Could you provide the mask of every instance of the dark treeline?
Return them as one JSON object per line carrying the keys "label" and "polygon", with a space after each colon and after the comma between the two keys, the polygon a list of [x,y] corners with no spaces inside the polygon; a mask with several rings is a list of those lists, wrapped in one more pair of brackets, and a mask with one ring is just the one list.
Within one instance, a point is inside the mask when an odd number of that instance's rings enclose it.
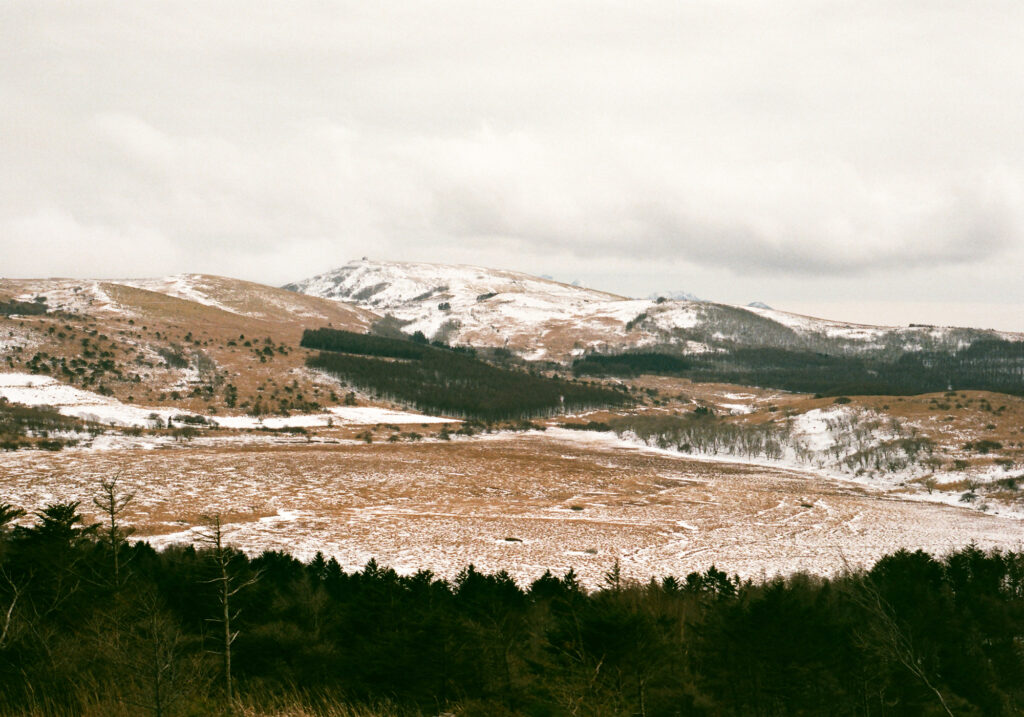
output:
{"label": "dark treeline", "polygon": [[[496,367],[465,352],[410,342],[320,328],[317,332],[306,331],[302,346],[325,349],[307,360],[307,366],[323,370],[356,387],[370,391],[383,398],[409,404],[422,411],[485,420],[505,420],[547,415],[564,410],[574,411],[588,408],[629,405],[632,401],[624,391],[545,377],[521,371]],[[401,359],[395,355],[400,351],[406,353]]]}
{"label": "dark treeline", "polygon": [[0,450],[15,450],[21,447],[34,446],[55,450],[75,440],[61,437],[64,433],[73,433],[85,428],[83,422],[60,414],[54,409],[47,407],[34,407],[11,403],[0,396]]}
{"label": "dark treeline", "polygon": [[1024,393],[1024,343],[985,339],[956,352],[924,351],[903,353],[897,360],[889,361],[867,356],[831,355],[776,349],[739,349],[724,355],[706,355],[695,358],[691,377],[695,379],[747,384],[826,395],[861,394],[884,395],[902,395],[954,390],[986,390],[1020,395]]}
{"label": "dark treeline", "polygon": [[648,314],[656,315],[657,309],[647,311],[626,325],[642,326],[644,330],[669,344],[692,341],[705,344],[714,350],[759,347],[823,353],[831,355],[869,355],[889,361],[896,360],[912,346],[919,350],[951,353],[980,340],[1001,339],[1000,333],[986,329],[917,326],[906,329],[874,327],[870,337],[847,335],[843,331],[833,335],[824,324],[816,330],[811,326],[798,330],[748,309],[708,303],[693,306],[696,321],[694,325],[659,329],[658,322],[649,319]]}
{"label": "dark treeline", "polygon": [[39,297],[36,301],[30,302],[24,302],[12,299],[7,301],[0,300],[0,315],[4,316],[19,315],[40,315],[48,313],[48,308],[45,298]]}
{"label": "dark treeline", "polygon": [[[355,574],[318,555],[306,564],[277,551],[250,558],[207,536],[202,548],[174,547],[158,553],[145,543],[129,544],[117,525],[84,526],[73,503],[49,506],[30,527],[9,528],[12,509],[3,505],[0,571],[0,713],[13,714],[112,715],[203,715],[227,713],[227,693],[251,715],[270,714],[258,705],[319,698],[321,705],[377,705],[372,714],[558,715],[1014,715],[1024,708],[1024,554],[966,548],[941,559],[919,552],[898,551],[870,568],[829,579],[804,575],[743,582],[715,570],[631,584],[612,566],[600,591],[585,591],[573,574],[544,576],[522,587],[504,573],[482,574],[469,566],[450,582],[423,571],[406,577],[372,562]],[[110,490],[113,517],[123,496]]]}
{"label": "dark treeline", "polygon": [[420,359],[429,348],[417,342],[369,334],[364,334],[327,328],[304,330],[300,345],[307,348],[369,356],[388,357],[406,359]]}
{"label": "dark treeline", "polygon": [[[824,353],[786,348],[736,348],[686,357],[689,366],[684,369],[660,370],[655,364],[646,372],[679,375],[698,381],[732,383],[824,395],[906,395],[953,390],[985,390],[1024,396],[1024,342],[989,339],[976,341],[967,347],[956,351],[924,351],[904,352],[893,358],[867,354]],[[627,363],[629,354],[586,357],[584,365],[617,367],[625,363],[623,372],[607,371],[615,375],[633,375],[636,369]]]}
{"label": "dark treeline", "polygon": [[620,354],[590,354],[573,362],[572,370],[575,375],[610,376],[634,376],[644,374],[673,375],[682,375],[690,366],[690,362],[678,356],[655,352],[629,352]]}

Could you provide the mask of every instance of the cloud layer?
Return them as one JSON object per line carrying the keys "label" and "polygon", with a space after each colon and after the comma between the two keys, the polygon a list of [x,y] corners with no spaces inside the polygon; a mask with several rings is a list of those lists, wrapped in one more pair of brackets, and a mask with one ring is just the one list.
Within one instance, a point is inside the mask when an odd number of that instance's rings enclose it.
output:
{"label": "cloud layer", "polygon": [[742,286],[748,298],[811,300],[827,286],[919,301],[942,300],[959,291],[977,301],[1024,300],[1017,275],[1024,259],[1024,143],[1018,122],[1024,102],[1024,7],[1020,3],[743,1],[680,3],[565,2],[392,4],[299,2],[284,7],[246,3],[55,3],[13,0],[2,9],[0,52],[0,275],[132,275],[205,270],[280,284],[359,256],[497,264],[585,280],[628,294],[678,287],[723,299],[723,281]]}

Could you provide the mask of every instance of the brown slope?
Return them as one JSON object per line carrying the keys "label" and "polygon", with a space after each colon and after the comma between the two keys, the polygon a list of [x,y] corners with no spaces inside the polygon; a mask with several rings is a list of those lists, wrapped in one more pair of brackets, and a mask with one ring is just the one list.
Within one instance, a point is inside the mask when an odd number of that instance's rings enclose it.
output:
{"label": "brown slope", "polygon": [[274,413],[331,403],[332,385],[303,368],[306,351],[298,347],[303,328],[324,325],[364,332],[377,317],[373,313],[337,302],[299,295],[267,286],[221,277],[188,277],[202,303],[130,284],[143,283],[154,289],[174,290],[174,281],[108,282],[57,279],[0,281],[0,298],[45,296],[53,311],[45,316],[0,317],[0,370],[44,373],[76,386],[112,394],[123,401],[156,406],[177,406],[189,410],[228,413],[252,410],[256,406]]}

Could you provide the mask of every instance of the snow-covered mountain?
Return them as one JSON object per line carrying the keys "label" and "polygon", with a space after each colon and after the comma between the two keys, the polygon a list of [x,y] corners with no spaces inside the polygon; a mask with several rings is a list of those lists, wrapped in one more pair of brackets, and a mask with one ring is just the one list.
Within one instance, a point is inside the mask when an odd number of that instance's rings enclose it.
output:
{"label": "snow-covered mountain", "polygon": [[657,294],[648,299],[632,299],[519,273],[471,266],[370,261],[365,259],[284,287],[289,290],[345,302],[398,319],[406,333],[421,332],[428,338],[453,343],[506,348],[526,358],[562,361],[590,350],[612,352],[657,346],[684,353],[696,353],[737,346],[770,346],[820,351],[899,351],[930,348],[958,348],[978,338],[1009,335],[980,330],[927,327],[879,327],[824,320],[773,310],[762,304],[744,307],[685,299],[669,299]]}
{"label": "snow-covered mountain", "polygon": [[624,325],[653,305],[653,301],[631,300],[614,294],[592,290],[516,272],[468,266],[421,263],[380,262],[365,260],[351,262],[340,268],[284,287],[293,291],[346,302],[402,320],[406,333],[420,331],[430,339],[481,346],[505,347],[532,359],[559,358],[613,341]]}
{"label": "snow-covered mountain", "polygon": [[389,309],[417,302],[454,299],[461,305],[467,299],[475,302],[486,294],[514,294],[543,296],[557,302],[572,301],[606,302],[623,300],[619,295],[597,291],[517,272],[471,266],[428,263],[382,262],[364,259],[351,262],[335,270],[283,287],[288,290],[351,302],[380,309]]}

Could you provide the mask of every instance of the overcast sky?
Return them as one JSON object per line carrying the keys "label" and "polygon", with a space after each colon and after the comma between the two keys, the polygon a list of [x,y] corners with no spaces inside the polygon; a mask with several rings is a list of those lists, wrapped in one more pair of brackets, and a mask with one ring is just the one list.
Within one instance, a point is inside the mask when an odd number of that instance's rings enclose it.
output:
{"label": "overcast sky", "polygon": [[676,289],[735,304],[762,300],[774,306],[856,320],[941,322],[1024,329],[1024,1],[670,0],[663,2],[300,2],[60,2],[5,0],[0,5],[0,276],[123,277],[206,271],[280,285],[360,258],[468,263],[522,270],[631,295]]}

